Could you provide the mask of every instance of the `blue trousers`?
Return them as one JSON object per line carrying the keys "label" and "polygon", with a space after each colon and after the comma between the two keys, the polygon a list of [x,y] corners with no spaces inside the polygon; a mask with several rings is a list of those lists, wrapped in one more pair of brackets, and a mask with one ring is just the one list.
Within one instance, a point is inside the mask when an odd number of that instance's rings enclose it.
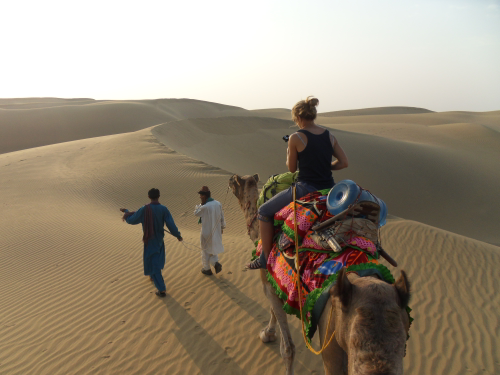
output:
{"label": "blue trousers", "polygon": [[[262,221],[274,221],[274,214],[293,201],[293,188],[291,187],[286,190],[282,191],[260,206],[258,212],[259,214],[258,219]],[[310,193],[319,190],[310,184],[305,182],[296,182],[296,199],[299,199]]]}
{"label": "blue trousers", "polygon": [[166,287],[161,271],[158,271],[154,273],[149,276],[153,279],[153,282],[156,288],[160,291],[166,291]]}

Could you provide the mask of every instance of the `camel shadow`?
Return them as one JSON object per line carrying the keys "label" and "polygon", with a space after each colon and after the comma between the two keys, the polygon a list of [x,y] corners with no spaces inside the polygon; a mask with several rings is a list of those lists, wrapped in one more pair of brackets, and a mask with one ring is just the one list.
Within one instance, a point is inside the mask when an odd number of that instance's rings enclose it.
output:
{"label": "camel shadow", "polygon": [[[205,375],[220,374],[229,374],[244,375],[246,373],[208,333],[193,317],[186,312],[185,308],[181,305],[171,296],[167,294],[163,301],[178,329],[173,329],[172,331],[201,373]],[[189,332],[194,330],[194,334]],[[192,339],[194,335],[197,339]]]}
{"label": "camel shadow", "polygon": [[[270,318],[270,307],[267,309],[262,308],[260,304],[255,301],[239,290],[237,286],[227,279],[220,277],[209,277],[208,279],[212,282],[235,303],[242,308],[243,311],[251,316],[264,327],[266,326]],[[280,342],[279,337],[275,342],[263,344],[269,349],[271,349],[278,357],[281,362]],[[307,369],[296,357],[294,366],[297,373],[308,373],[311,369]],[[260,338],[258,338],[258,332],[255,332],[250,339],[260,342]],[[260,281],[259,279],[259,286],[261,289]],[[262,348],[262,350],[266,350],[266,348]],[[276,328],[279,332],[279,327]]]}
{"label": "camel shadow", "polygon": [[258,303],[239,290],[237,286],[230,281],[222,277],[209,277],[208,279],[211,281],[225,294],[235,303],[243,309],[244,309],[246,313],[253,317],[256,321],[262,324],[267,324],[269,320],[270,316],[270,309],[265,309]]}

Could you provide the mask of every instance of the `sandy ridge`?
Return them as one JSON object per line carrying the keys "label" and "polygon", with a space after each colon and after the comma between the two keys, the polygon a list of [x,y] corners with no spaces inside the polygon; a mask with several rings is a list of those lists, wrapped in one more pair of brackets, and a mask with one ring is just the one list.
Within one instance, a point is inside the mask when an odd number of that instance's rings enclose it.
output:
{"label": "sandy ridge", "polygon": [[[262,294],[258,276],[242,270],[252,246],[246,235],[245,224],[235,198],[227,192],[227,182],[232,170],[214,161],[213,166],[180,153],[182,147],[211,155],[209,140],[225,138],[216,151],[222,156],[233,155],[235,165],[247,165],[254,174],[263,164],[257,156],[266,158],[262,151],[284,146],[278,137],[289,123],[263,119],[251,129],[257,119],[224,119],[177,121],[186,128],[184,144],[171,137],[172,147],[166,147],[147,129],[134,132],[80,140],[8,153],[0,155],[0,208],[0,374],[143,374],[172,373],[207,374],[229,373],[236,374],[282,373],[278,342],[267,346],[260,343],[256,335],[268,319],[268,304]],[[496,266],[500,259],[500,248],[413,221],[392,218],[382,230],[383,245],[408,273],[415,287],[411,305],[415,319],[404,365],[406,374],[450,373],[457,374],[493,374],[499,371],[498,277]],[[145,193],[152,185],[161,189],[163,202],[169,207],[187,243],[196,246],[200,230],[192,213],[200,185],[210,186],[216,199],[224,203],[228,228],[224,235],[223,273],[207,280],[199,271],[199,254],[170,238],[165,238],[169,259],[164,275],[168,286],[168,298],[161,300],[152,295],[154,289],[142,274],[140,228],[121,223],[118,207],[138,208],[145,203]],[[297,374],[322,373],[321,360],[309,354],[302,343],[297,319],[291,319],[292,333],[297,346]],[[354,143],[378,140],[380,147],[399,147],[402,159],[409,146],[404,142],[349,132],[339,132],[339,137],[352,137]],[[256,135],[262,149],[251,158],[228,153],[228,143],[249,144]],[[439,161],[446,160],[446,154],[439,145],[414,145],[413,151],[426,147],[435,151]],[[208,141],[189,145],[190,135],[195,131]],[[152,130],[156,134],[163,128],[163,142],[171,135],[165,125]],[[378,180],[368,177],[371,186]]]}

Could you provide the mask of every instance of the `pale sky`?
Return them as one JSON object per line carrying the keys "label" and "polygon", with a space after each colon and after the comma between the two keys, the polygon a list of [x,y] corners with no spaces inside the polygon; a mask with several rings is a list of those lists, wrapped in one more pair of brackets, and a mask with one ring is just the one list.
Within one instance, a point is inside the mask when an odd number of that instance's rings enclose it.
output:
{"label": "pale sky", "polygon": [[116,99],[192,98],[253,109],[264,108],[290,108],[299,100],[311,95],[319,97],[319,112],[383,106],[415,106],[437,111],[463,110],[468,111],[500,110],[500,0],[425,1],[385,0],[329,1],[302,0],[202,1],[130,1],[86,0],[44,1],[1,0],[0,8],[0,98],[27,97],[44,97]]}

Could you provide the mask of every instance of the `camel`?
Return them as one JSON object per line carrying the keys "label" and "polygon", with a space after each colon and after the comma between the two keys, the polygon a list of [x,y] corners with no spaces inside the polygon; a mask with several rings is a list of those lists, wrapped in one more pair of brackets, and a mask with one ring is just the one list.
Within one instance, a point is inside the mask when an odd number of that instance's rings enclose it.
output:
{"label": "camel", "polygon": [[[410,296],[410,284],[404,270],[393,285],[374,277],[360,277],[354,273],[347,273],[343,268],[339,273],[336,284],[330,290],[330,297],[323,311],[318,326],[321,345],[334,334],[333,340],[322,353],[325,375],[350,374],[348,375],[396,375],[403,374],[403,359],[410,322],[406,309]],[[260,274],[264,292],[271,305],[271,315],[268,325],[258,333],[263,343],[276,341],[276,323],[281,331],[280,353],[285,363],[286,375],[292,375],[294,371],[295,346],[292,340],[287,320],[287,314],[282,308],[283,302],[277,295],[266,277],[266,270],[261,269]],[[247,223],[248,233],[252,241],[259,240],[259,223],[256,219],[259,175],[243,176],[233,175],[229,181],[229,185],[239,202]],[[334,308],[331,315],[330,308]],[[329,331],[325,332],[329,324]]]}

